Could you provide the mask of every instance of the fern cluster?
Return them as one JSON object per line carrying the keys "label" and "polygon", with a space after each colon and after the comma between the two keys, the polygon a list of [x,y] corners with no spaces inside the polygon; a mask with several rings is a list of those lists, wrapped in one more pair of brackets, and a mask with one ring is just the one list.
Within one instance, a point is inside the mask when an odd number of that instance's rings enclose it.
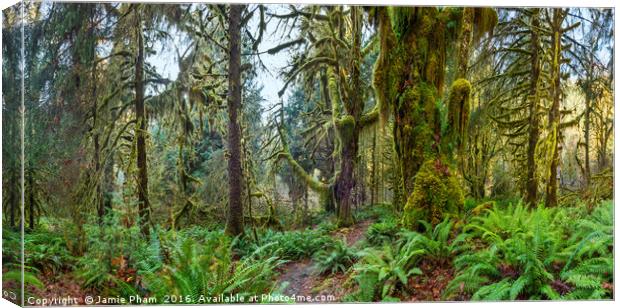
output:
{"label": "fern cluster", "polygon": [[170,264],[164,265],[161,271],[144,274],[145,284],[150,293],[157,297],[161,298],[169,294],[179,294],[185,296],[185,303],[204,304],[204,297],[218,296],[222,294],[235,294],[246,297],[257,294],[265,294],[271,292],[274,285],[275,268],[284,262],[274,256],[267,258],[258,257],[265,254],[261,250],[267,250],[274,244],[268,244],[259,248],[256,252],[237,261],[233,259],[231,247],[231,239],[223,235],[217,239],[199,245],[191,239],[187,239],[179,246],[173,250]]}
{"label": "fern cluster", "polygon": [[330,246],[334,241],[324,230],[312,229],[299,230],[280,232],[272,230],[267,230],[258,234],[258,241],[248,234],[242,238],[240,238],[233,244],[237,253],[242,256],[251,255],[265,244],[271,244],[261,252],[270,256],[276,256],[282,259],[291,260],[297,260],[310,257],[318,251]]}
{"label": "fern cluster", "polygon": [[573,214],[580,209],[564,208],[549,208],[539,207],[531,210],[519,203],[505,207],[496,206],[486,211],[485,215],[473,218],[472,222],[464,227],[464,239],[460,244],[462,252],[473,251],[473,253],[463,253],[453,261],[459,273],[448,286],[445,292],[446,298],[453,298],[459,295],[479,300],[550,299],[605,298],[611,296],[611,290],[605,285],[612,281],[613,263],[612,251],[613,235],[613,205],[605,202],[590,215],[572,221],[573,228],[568,228],[566,222],[567,217],[582,216]]}
{"label": "fern cluster", "polygon": [[397,235],[401,229],[395,219],[391,219],[383,222],[379,222],[371,224],[367,230],[366,234],[366,238],[368,242],[374,245],[382,245],[383,243],[395,241]]}
{"label": "fern cluster", "polygon": [[355,263],[358,258],[357,252],[353,248],[349,247],[344,240],[337,240],[329,247],[325,247],[325,249],[321,250],[314,254],[313,258],[317,270],[321,275],[329,272],[332,274],[339,272],[344,273]]}
{"label": "fern cluster", "polygon": [[[61,235],[50,232],[44,229],[38,229],[35,231],[28,232],[24,234],[24,247],[25,251],[24,258],[24,262],[26,266],[49,275],[50,276],[56,276],[60,271],[72,269],[74,258],[67,248],[65,239]],[[7,228],[3,230],[3,261],[6,263],[20,263],[21,237],[19,233]]]}

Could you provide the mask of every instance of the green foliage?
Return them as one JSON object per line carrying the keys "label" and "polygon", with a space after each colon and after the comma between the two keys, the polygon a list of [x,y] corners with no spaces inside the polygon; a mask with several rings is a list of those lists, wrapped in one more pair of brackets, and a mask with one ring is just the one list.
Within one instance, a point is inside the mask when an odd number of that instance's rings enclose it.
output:
{"label": "green foliage", "polygon": [[367,230],[366,237],[369,242],[374,245],[381,245],[384,243],[389,243],[395,240],[398,233],[401,230],[396,220],[392,219],[384,222],[380,222],[371,224]]}
{"label": "green foliage", "polygon": [[[37,277],[34,273],[28,271],[24,271],[23,282],[25,286],[33,286],[42,289],[45,287],[44,285]],[[6,282],[10,281],[21,282],[22,280],[22,275],[21,271],[17,270],[12,270],[6,272],[2,274],[2,279]]]}
{"label": "green foliage", "polygon": [[350,248],[344,240],[338,240],[333,243],[331,247],[321,250],[314,254],[313,259],[316,265],[316,269],[320,274],[324,274],[328,272],[332,274],[339,272],[345,273],[350,266],[356,261],[358,257],[356,251],[352,248]]}
{"label": "green foliage", "polygon": [[487,215],[476,217],[465,228],[467,241],[463,243],[463,250],[477,249],[473,253],[462,254],[453,261],[458,273],[446,288],[445,296],[450,298],[458,293],[469,294],[473,300],[605,298],[612,294],[604,283],[611,283],[613,267],[612,248],[612,207],[608,204],[604,204],[596,209],[589,217],[583,217],[573,222],[573,228],[566,228],[566,219],[576,209],[560,208],[549,209],[542,207],[530,210],[520,203],[503,208],[496,206],[485,211]]}
{"label": "green foliage", "polygon": [[213,238],[204,244],[196,244],[192,239],[187,239],[172,251],[171,262],[163,267],[162,271],[145,274],[146,287],[155,295],[160,298],[169,294],[178,294],[187,297],[186,303],[204,303],[202,296],[218,296],[222,294],[237,294],[243,296],[269,293],[273,287],[274,269],[284,262],[275,257],[263,258],[257,256],[262,255],[261,251],[274,244],[268,244],[258,249],[252,254],[238,261],[233,261],[231,247],[231,239],[223,235],[217,238]]}
{"label": "green foliage", "polygon": [[384,221],[395,220],[397,217],[397,213],[395,209],[393,204],[385,203],[380,203],[378,204],[370,205],[363,208],[359,211],[354,212],[355,221],[374,220]]}
{"label": "green foliage", "polygon": [[398,241],[411,243],[420,249],[423,249],[425,254],[426,258],[441,262],[449,262],[458,252],[461,248],[460,245],[464,239],[464,235],[460,235],[453,239],[452,240],[453,223],[450,219],[445,219],[444,221],[433,227],[430,223],[423,221],[419,222],[424,226],[425,231],[421,233],[409,231],[405,231],[400,234],[401,239]]}
{"label": "green foliage", "polygon": [[86,237],[90,248],[86,254],[78,258],[75,271],[77,278],[81,280],[84,288],[99,291],[102,295],[117,296],[129,296],[138,294],[138,277],[146,272],[151,272],[161,268],[163,261],[160,241],[158,237],[159,233],[157,229],[153,230],[150,238],[146,241],[141,235],[137,224],[128,228],[121,225],[118,213],[113,212],[106,216],[102,226],[94,223],[85,225]]}
{"label": "green foliage", "polygon": [[[37,269],[39,271],[48,274],[53,277],[63,270],[70,270],[74,262],[74,258],[69,252],[66,246],[66,240],[60,235],[42,229],[24,234],[24,246],[25,250],[24,261],[25,266]],[[5,263],[21,263],[20,257],[21,245],[21,238],[20,234],[5,227],[3,231],[3,259]]]}
{"label": "green foliage", "polygon": [[395,246],[389,245],[384,245],[382,249],[369,248],[360,252],[361,260],[354,266],[355,276],[354,276],[360,287],[357,296],[360,301],[373,301],[379,298],[386,298],[393,295],[398,291],[403,289],[407,284],[408,279],[411,275],[422,274],[422,271],[416,266],[421,257],[425,254],[424,249],[419,248],[414,241],[402,241]]}
{"label": "green foliage", "polygon": [[332,232],[338,229],[338,228],[337,224],[331,221],[323,221],[317,225],[316,230],[321,231],[319,232],[327,233]]}
{"label": "green foliage", "polygon": [[25,236],[24,240],[25,250],[25,264],[31,266],[35,267],[45,273],[50,273],[54,275],[58,274],[61,270],[71,269],[71,267],[74,262],[74,257],[71,256],[65,244],[65,239],[60,235],[44,231],[39,231],[39,232]]}
{"label": "green foliage", "polygon": [[250,255],[261,248],[262,243],[269,243],[271,245],[261,250],[269,256],[276,256],[282,259],[291,260],[297,260],[310,257],[318,251],[332,244],[333,240],[325,232],[320,230],[307,229],[305,230],[300,230],[280,232],[269,230],[259,233],[259,240],[258,244],[255,240],[248,237],[237,239],[233,245],[238,254],[242,256]]}

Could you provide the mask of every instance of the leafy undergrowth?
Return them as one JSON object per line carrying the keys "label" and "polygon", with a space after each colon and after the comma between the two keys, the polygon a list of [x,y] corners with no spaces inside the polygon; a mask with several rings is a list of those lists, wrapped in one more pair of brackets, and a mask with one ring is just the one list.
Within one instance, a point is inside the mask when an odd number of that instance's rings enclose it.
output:
{"label": "leafy undergrowth", "polygon": [[454,261],[458,274],[446,289],[446,296],[450,299],[495,300],[518,299],[591,299],[610,298],[612,294],[613,256],[613,202],[604,202],[591,213],[584,213],[580,208],[547,208],[541,207],[531,210],[520,204],[503,208],[496,207],[487,211],[486,215],[474,218],[464,229],[466,237],[463,246],[465,250],[474,252],[458,256]]}
{"label": "leafy undergrowth", "polygon": [[[113,296],[161,296],[172,293],[184,294],[184,303],[202,303],[200,295],[215,296],[224,293],[253,294],[316,295],[336,296],[331,300],[358,302],[391,301],[583,299],[611,298],[613,293],[613,202],[607,201],[598,205],[549,208],[541,206],[531,209],[519,203],[502,204],[490,201],[480,204],[471,204],[464,219],[444,221],[434,226],[422,221],[420,230],[412,231],[400,227],[398,216],[388,205],[370,207],[356,214],[357,224],[348,228],[338,228],[327,219],[308,229],[287,231],[259,230],[247,230],[245,237],[229,238],[223,232],[194,227],[176,231],[154,229],[148,241],[143,240],[137,227],[121,227],[118,217],[110,216],[103,227],[94,223],[83,226],[90,249],[82,255],[71,254],[65,237],[47,229],[27,233],[25,243],[28,293],[43,297],[51,297],[63,293],[75,295],[94,294]],[[12,277],[19,260],[19,234],[6,229],[3,233],[5,282]]]}

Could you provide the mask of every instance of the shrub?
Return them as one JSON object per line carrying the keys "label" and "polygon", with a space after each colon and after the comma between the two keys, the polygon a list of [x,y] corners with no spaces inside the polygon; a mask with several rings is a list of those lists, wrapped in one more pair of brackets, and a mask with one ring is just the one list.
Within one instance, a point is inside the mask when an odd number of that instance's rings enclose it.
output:
{"label": "shrub", "polygon": [[69,252],[65,244],[65,239],[60,235],[44,231],[39,231],[32,234],[28,234],[24,237],[25,255],[25,264],[31,266],[35,267],[45,273],[52,273],[48,276],[54,276],[60,271],[64,269],[71,269],[74,262],[74,259]]}
{"label": "shrub", "polygon": [[388,243],[394,240],[400,230],[397,221],[393,220],[389,220],[387,221],[374,223],[370,225],[366,233],[366,237],[371,244],[376,245],[381,245],[385,243]]}
{"label": "shrub", "polygon": [[347,245],[345,241],[341,240],[337,240],[332,245],[332,247],[319,251],[313,256],[316,266],[316,268],[321,275],[331,271],[332,274],[339,272],[345,273],[350,266],[357,260],[357,255],[355,251]]}
{"label": "shrub", "polygon": [[451,237],[453,226],[453,221],[447,219],[433,227],[430,223],[423,221],[419,222],[424,226],[425,232],[421,233],[409,231],[402,232],[400,235],[400,241],[406,243],[410,243],[419,249],[425,250],[424,251],[426,258],[441,262],[447,262],[451,261],[455,254],[463,247],[460,246],[466,235],[461,235],[452,240]]}
{"label": "shrub", "polygon": [[[64,238],[60,235],[42,229],[31,233],[25,233],[24,238],[24,246],[25,250],[24,259],[25,266],[35,268],[53,278],[60,270],[70,270],[75,260],[69,252],[65,244]],[[7,228],[3,230],[3,262],[8,263],[21,263],[20,253],[21,249],[21,237],[19,233],[10,230]]]}

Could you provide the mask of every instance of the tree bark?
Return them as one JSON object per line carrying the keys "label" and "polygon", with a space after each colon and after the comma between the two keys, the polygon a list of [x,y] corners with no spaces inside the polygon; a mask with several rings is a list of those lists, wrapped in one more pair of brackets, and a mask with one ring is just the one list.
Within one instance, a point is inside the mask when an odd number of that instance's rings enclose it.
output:
{"label": "tree bark", "polygon": [[551,135],[551,149],[552,153],[549,168],[548,180],[546,188],[546,198],[545,202],[546,206],[552,207],[557,205],[557,175],[559,159],[560,119],[561,120],[560,110],[561,82],[561,74],[562,48],[561,44],[563,15],[562,9],[553,9],[552,33],[553,37],[551,75],[552,76],[553,102],[548,114],[548,124]]}
{"label": "tree bark", "polygon": [[29,226],[30,230],[34,230],[35,224],[35,204],[34,187],[33,170],[30,170],[28,174],[28,194],[29,198],[28,202],[29,206]]}
{"label": "tree bark", "polygon": [[148,238],[150,233],[150,205],[148,193],[148,179],[146,149],[147,120],[144,101],[144,45],[142,29],[142,22],[140,12],[136,10],[137,57],[135,67],[135,109],[137,121],[136,142],[138,177],[138,196],[139,206],[140,228],[142,235]]}
{"label": "tree bark", "polygon": [[371,185],[371,205],[373,205],[377,203],[377,162],[376,154],[377,142],[377,128],[376,125],[373,129],[372,149],[371,156],[372,162]]}
{"label": "tree bark", "polygon": [[[590,159],[590,130],[591,120],[592,98],[592,87],[593,65],[589,65],[587,68],[587,72],[586,85],[584,88],[585,95],[584,136],[585,155],[584,168],[584,175],[586,187],[589,187],[591,178]],[[589,62],[593,64],[593,54],[589,52]]]}
{"label": "tree bark", "polygon": [[234,236],[243,233],[243,207],[241,202],[242,184],[242,173],[240,157],[241,153],[240,138],[240,127],[238,121],[238,115],[241,103],[240,46],[241,13],[245,7],[242,5],[230,5],[229,28],[228,27],[229,43],[228,89],[228,98],[227,105],[229,121],[228,124],[228,138],[229,156],[228,165],[229,187],[229,205],[226,229],[226,234]]}
{"label": "tree bark", "polygon": [[535,156],[536,146],[538,142],[539,135],[538,104],[539,106],[538,85],[540,74],[539,43],[538,28],[540,27],[539,16],[539,9],[535,8],[532,11],[531,34],[531,78],[529,92],[531,101],[529,111],[529,131],[528,138],[526,182],[526,203],[533,207],[537,202],[537,195],[538,183],[536,173],[536,165]]}

